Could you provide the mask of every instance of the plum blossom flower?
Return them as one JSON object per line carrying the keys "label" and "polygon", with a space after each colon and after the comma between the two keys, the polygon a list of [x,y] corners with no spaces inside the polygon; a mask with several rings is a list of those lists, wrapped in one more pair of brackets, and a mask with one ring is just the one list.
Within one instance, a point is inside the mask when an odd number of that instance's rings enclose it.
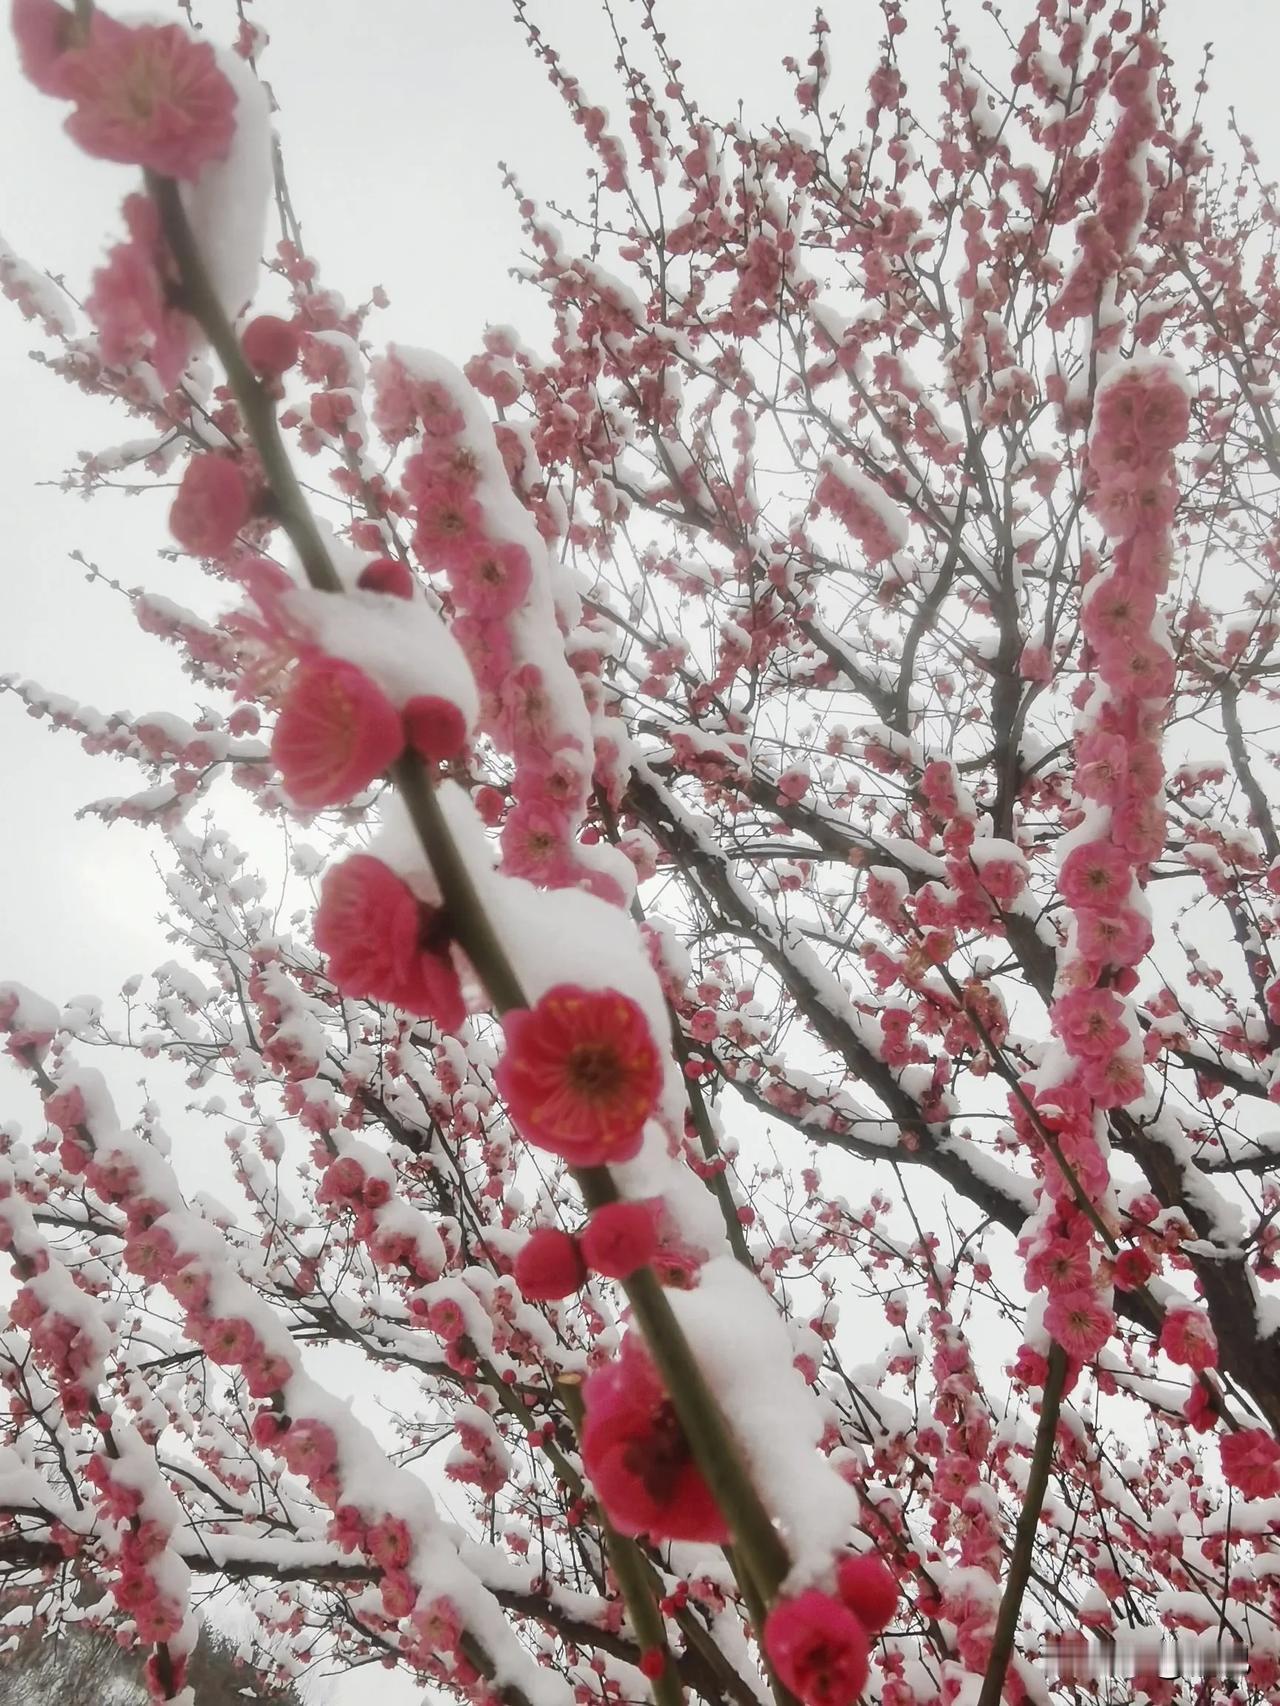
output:
{"label": "plum blossom flower", "polygon": [[169,516],[170,531],[179,544],[194,555],[213,557],[225,555],[231,548],[239,531],[249,519],[251,507],[248,485],[237,464],[229,457],[215,453],[207,453],[192,458],[187,464]]}
{"label": "plum blossom flower", "polygon": [[226,1365],[238,1365],[254,1354],[257,1348],[257,1340],[249,1321],[233,1316],[215,1318],[209,1325],[203,1340],[204,1347],[214,1359]]}
{"label": "plum blossom flower", "polygon": [[481,531],[484,516],[470,489],[456,482],[436,478],[418,497],[414,546],[424,561],[454,569],[465,563],[483,541]]}
{"label": "plum blossom flower", "polygon": [[1147,1090],[1142,1060],[1120,1050],[1102,1058],[1090,1059],[1085,1066],[1083,1076],[1085,1088],[1099,1107],[1106,1109],[1122,1107],[1140,1098]]}
{"label": "plum blossom flower", "polygon": [[291,1363],[283,1356],[258,1352],[245,1361],[242,1369],[250,1395],[259,1398],[267,1397],[282,1389],[293,1371]]}
{"label": "plum blossom flower", "polygon": [[412,1554],[413,1546],[410,1530],[403,1519],[389,1514],[371,1525],[366,1533],[365,1544],[377,1563],[385,1570],[402,1569],[408,1562]]}
{"label": "plum blossom flower", "polygon": [[356,666],[342,659],[320,656],[303,661],[296,670],[277,717],[270,750],[290,797],[301,807],[313,809],[344,803],[369,785],[402,751],[405,739],[399,713],[369,676]]}
{"label": "plum blossom flower", "polygon": [[1009,910],[1025,890],[1027,881],[1026,869],[1014,859],[990,859],[983,862],[977,870],[978,881],[997,906]]}
{"label": "plum blossom flower", "polygon": [[237,97],[208,43],[196,41],[179,25],[126,25],[95,11],[86,43],[71,50],[57,76],[76,106],[65,129],[88,154],[148,169],[164,176],[194,181],[208,163],[226,158],[234,134]]}
{"label": "plum blossom flower", "polygon": [[1114,690],[1156,700],[1167,699],[1173,687],[1175,663],[1167,646],[1148,634],[1136,636],[1131,643],[1117,642],[1099,660]]}
{"label": "plum blossom flower", "polygon": [[1117,538],[1140,531],[1161,532],[1173,521],[1177,495],[1172,481],[1165,472],[1142,468],[1134,472],[1118,474],[1101,486],[1090,501],[1090,507],[1106,533]]}
{"label": "plum blossom flower", "polygon": [[1115,1259],[1113,1267],[1115,1284],[1122,1290],[1139,1290],[1155,1271],[1155,1264],[1145,1251],[1137,1247],[1122,1249]]}
{"label": "plum blossom flower", "polygon": [[465,654],[480,688],[491,693],[497,691],[510,674],[512,666],[512,645],[507,629],[501,624],[465,615],[453,622],[452,632]]}
{"label": "plum blossom flower", "polygon": [[1128,768],[1128,744],[1121,736],[1096,729],[1083,734],[1077,742],[1076,788],[1083,797],[1114,805],[1123,790]]}
{"label": "plum blossom flower", "polygon": [[412,435],[419,426],[432,438],[445,441],[464,432],[465,419],[448,387],[439,380],[421,378],[401,359],[393,344],[386,355],[373,364],[372,372],[375,388],[375,400],[372,419],[379,432],[392,444]]}
{"label": "plum blossom flower", "polygon": [[1112,831],[1119,845],[1137,864],[1149,864],[1158,858],[1164,846],[1167,830],[1167,813],[1152,799],[1135,798],[1117,809],[1113,816]]}
{"label": "plum blossom flower", "polygon": [[501,718],[506,741],[518,756],[546,762],[555,739],[555,709],[543,671],[534,664],[521,664],[503,683],[500,690]]}
{"label": "plum blossom flower", "polygon": [[518,543],[481,539],[451,561],[451,579],[459,604],[469,612],[485,620],[494,620],[507,616],[524,601],[532,581],[532,565],[528,552]]}
{"label": "plum blossom flower", "polygon": [[1176,447],[1186,435],[1190,418],[1190,402],[1186,390],[1171,370],[1144,371],[1130,369],[1099,388],[1089,445],[1090,461],[1100,472],[1131,468],[1157,458]]}
{"label": "plum blossom flower", "polygon": [[1059,890],[1070,906],[1114,912],[1127,901],[1132,884],[1130,864],[1121,851],[1108,843],[1092,841],[1072,849],[1063,861],[1059,874]]}
{"label": "plum blossom flower", "polygon": [[295,1419],[280,1439],[279,1450],[290,1470],[308,1480],[313,1481],[328,1474],[336,1466],[338,1455],[337,1439],[328,1424],[306,1417]]}
{"label": "plum blossom flower", "polygon": [[406,883],[376,857],[357,853],[329,871],[323,881],[313,929],[316,946],[326,956],[332,980],[347,994],[381,1001],[430,1018],[446,1029],[456,1029],[466,1014],[457,973],[449,956],[449,935],[442,910],[421,904]]}
{"label": "plum blossom flower", "polygon": [[648,1355],[634,1332],[625,1337],[618,1358],[590,1375],[582,1387],[585,1413],[581,1436],[582,1459],[597,1495],[615,1526],[624,1534],[648,1534],[655,1540],[680,1540],[724,1543],[728,1537],[724,1520],[694,1459],[675,1410]]}
{"label": "plum blossom flower", "polygon": [[1082,1289],[1053,1296],[1046,1307],[1044,1319],[1045,1328],[1070,1356],[1084,1361],[1097,1353],[1107,1341],[1114,1327],[1114,1316],[1094,1290]]}
{"label": "plum blossom flower", "polygon": [[770,1612],[763,1631],[763,1647],[780,1681],[807,1706],[846,1706],[860,1695],[869,1675],[869,1641],[866,1629],[854,1612],[836,1599],[813,1588],[793,1597],[780,1599]]}
{"label": "plum blossom flower", "polygon": [[1084,988],[1070,991],[1053,1003],[1051,1016],[1059,1035],[1076,1059],[1105,1058],[1124,1046],[1129,1041],[1129,1033],[1123,1022],[1124,1005],[1114,991],[1094,988]]}
{"label": "plum blossom flower", "polygon": [[1026,1282],[1029,1290],[1036,1291],[1047,1288],[1053,1291],[1068,1292],[1089,1286],[1092,1274],[1089,1250],[1087,1244],[1062,1238],[1054,1238],[1032,1253],[1026,1264]]}
{"label": "plum blossom flower", "polygon": [[111,248],[104,266],[95,271],[85,309],[98,329],[102,358],[109,366],[128,366],[138,360],[149,360],[166,389],[176,384],[186,366],[193,344],[193,325],[187,316],[170,306],[166,287],[170,264],[154,203],[145,194],[127,196],[123,210],[129,238]]}
{"label": "plum blossom flower", "polygon": [[574,872],[567,844],[569,820],[566,814],[538,800],[527,800],[517,804],[508,815],[501,834],[504,867],[509,874],[554,887],[572,881]]}
{"label": "plum blossom flower", "polygon": [[69,51],[81,42],[83,31],[72,11],[53,0],[12,0],[11,23],[23,74],[43,93],[62,98],[70,98],[67,71]]}
{"label": "plum blossom flower", "polygon": [[1248,1428],[1224,1435],[1220,1445],[1222,1472],[1228,1483],[1247,1498],[1270,1498],[1280,1493],[1280,1445],[1269,1431],[1261,1428]]}
{"label": "plum blossom flower", "polygon": [[357,585],[361,590],[374,591],[408,600],[414,596],[415,584],[413,574],[406,564],[396,559],[380,556],[364,566],[358,577]]}
{"label": "plum blossom flower", "polygon": [[1136,965],[1151,948],[1153,938],[1149,922],[1133,908],[1123,907],[1112,914],[1087,909],[1082,909],[1077,918],[1077,945],[1084,960],[1094,965],[1123,967]]}
{"label": "plum blossom flower", "polygon": [[655,1109],[661,1082],[661,1061],[646,1018],[636,1003],[619,992],[562,984],[547,991],[533,1008],[510,1011],[502,1021],[508,1047],[494,1077],[517,1127],[527,1140],[557,1153],[579,1167],[631,1160],[641,1146],[644,1125]]}
{"label": "plum blossom flower", "polygon": [[[1068,1168],[1073,1172],[1078,1183],[1090,1196],[1096,1196],[1107,1187],[1110,1177],[1108,1162],[1094,1134],[1091,1123],[1072,1123],[1057,1134],[1057,1146]],[[1051,1152],[1043,1156],[1046,1189],[1060,1201],[1074,1201],[1074,1188]]]}
{"label": "plum blossom flower", "polygon": [[1159,1346],[1172,1361],[1200,1372],[1216,1366],[1218,1361],[1218,1345],[1212,1325],[1203,1310],[1189,1307],[1174,1307],[1167,1312],[1160,1334]]}
{"label": "plum blossom flower", "polygon": [[1131,644],[1149,633],[1156,610],[1155,591],[1135,584],[1133,580],[1114,571],[1091,584],[1081,612],[1082,629],[1089,642],[1100,652],[1112,646]]}

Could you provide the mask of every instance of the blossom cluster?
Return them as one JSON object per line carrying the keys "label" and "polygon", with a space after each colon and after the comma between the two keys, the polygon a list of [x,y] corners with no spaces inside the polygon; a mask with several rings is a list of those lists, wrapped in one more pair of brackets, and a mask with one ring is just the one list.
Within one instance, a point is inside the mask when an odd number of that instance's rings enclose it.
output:
{"label": "blossom cluster", "polygon": [[[142,1140],[118,1129],[108,1092],[98,1073],[64,1074],[45,1111],[62,1136],[62,1164],[120,1215],[124,1266],[148,1284],[164,1288],[179,1312],[184,1336],[222,1368],[238,1371],[248,1397],[261,1401],[250,1430],[254,1444],[278,1458],[331,1512],[328,1535],[341,1553],[365,1556],[376,1570],[382,1616],[401,1632],[402,1647],[424,1674],[454,1677],[469,1668],[462,1647],[465,1622],[442,1587],[464,1596],[465,1571],[441,1553],[429,1497],[411,1478],[396,1491],[365,1472],[372,1440],[305,1372],[298,1351],[274,1314],[227,1262],[220,1233],[184,1202],[169,1166]],[[117,1601],[134,1618],[141,1639],[170,1643],[183,1624],[182,1593],[175,1612],[174,1585],[186,1582],[186,1566],[173,1557],[154,1581],[167,1536],[178,1521],[177,1507],[131,1425],[123,1416],[115,1425],[111,1451],[86,1471],[100,1498],[131,1527],[121,1542]],[[384,1165],[369,1151],[364,1167],[353,1150],[327,1167],[319,1200],[341,1205],[355,1196],[367,1218],[363,1234],[385,1262],[408,1260],[400,1211],[400,1247],[391,1251],[379,1215],[391,1199]],[[69,1304],[51,1310],[43,1300],[55,1281],[75,1306],[72,1321],[92,1320],[93,1309],[56,1261],[45,1260],[29,1289],[26,1316],[32,1326],[48,1316],[50,1344]],[[447,1290],[422,1306],[424,1323],[456,1343],[467,1322]],[[26,1234],[16,1247],[27,1253],[32,1226],[29,1210],[11,1197],[4,1202],[6,1235]],[[169,1653],[151,1675],[156,1698],[168,1698],[183,1685]],[[48,1365],[55,1376],[73,1371],[82,1388],[87,1367],[83,1351],[69,1363],[61,1351]],[[418,1279],[431,1278],[430,1243],[422,1247],[409,1228]],[[89,1332],[100,1358],[113,1343],[111,1331]],[[83,1324],[72,1343],[86,1341]]]}
{"label": "blossom cluster", "polygon": [[[1089,315],[1099,308],[1105,288],[1124,264],[1143,225],[1149,191],[1147,176],[1148,145],[1159,124],[1154,86],[1160,50],[1154,37],[1146,36],[1137,41],[1128,60],[1115,65],[1107,89],[1120,111],[1097,166],[1097,208],[1077,222],[1074,261],[1060,294],[1050,309],[1052,323],[1060,328],[1076,317]],[[1120,329],[1113,320],[1104,336],[1108,340]]]}
{"label": "blossom cluster", "polygon": [[[1153,935],[1142,882],[1166,841],[1160,740],[1172,681],[1172,659],[1158,607],[1168,581],[1172,552],[1170,530],[1176,494],[1173,453],[1187,432],[1190,410],[1188,387],[1171,360],[1115,362],[1098,387],[1089,442],[1092,510],[1113,542],[1110,566],[1094,574],[1085,591],[1082,612],[1086,674],[1078,690],[1075,744],[1078,825],[1064,842],[1057,883],[1068,917],[1066,945],[1051,1017],[1060,1047],[1024,1086],[1028,1100],[1014,1108],[1021,1131],[1044,1160],[1046,1208],[1026,1241],[1028,1285],[1046,1293],[1045,1329],[1075,1359],[1097,1354],[1112,1330],[1109,1283],[1140,1287],[1153,1270],[1140,1248],[1117,1263],[1103,1262],[1086,1215],[1108,1207],[1110,1180],[1105,1115],[1140,1102],[1146,1093],[1144,1044],[1132,993]],[[1213,1362],[1212,1329],[1175,1331],[1181,1317],[1173,1316],[1161,1343],[1178,1359],[1200,1369]]]}
{"label": "blossom cluster", "polygon": [[[394,345],[374,365],[373,423],[391,445],[414,444],[404,466],[400,484],[414,521],[413,546],[418,559],[447,585],[452,632],[467,657],[480,694],[480,726],[497,748],[510,754],[514,772],[505,791],[488,785],[476,802],[500,835],[504,871],[550,888],[582,886],[612,901],[626,898],[616,872],[589,861],[577,838],[598,763],[609,764],[614,749],[604,736],[591,734],[591,700],[599,718],[598,658],[589,643],[566,647],[567,631],[580,623],[580,602],[561,577],[553,580],[545,542],[511,491],[509,469],[490,425],[479,412],[469,385],[446,363],[419,350]],[[511,458],[524,458],[519,441],[509,434],[501,443]]]}

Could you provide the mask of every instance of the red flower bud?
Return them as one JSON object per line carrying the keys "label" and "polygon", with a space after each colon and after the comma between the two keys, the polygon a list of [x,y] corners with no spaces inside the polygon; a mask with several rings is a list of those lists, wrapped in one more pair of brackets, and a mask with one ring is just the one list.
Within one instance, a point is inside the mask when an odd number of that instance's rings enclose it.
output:
{"label": "red flower bud", "polygon": [[532,1301],[552,1301],[569,1297],[579,1290],[588,1275],[576,1238],[558,1228],[542,1227],[534,1230],[516,1257],[514,1272],[517,1283],[526,1298]]}
{"label": "red flower bud", "polygon": [[582,1255],[591,1271],[622,1281],[652,1261],[659,1245],[653,1205],[646,1202],[616,1202],[604,1205],[594,1212],[580,1235]]}
{"label": "red flower bud", "polygon": [[899,1600],[899,1585],[893,1573],[878,1557],[868,1555],[842,1557],[837,1567],[836,1584],[840,1599],[869,1631],[878,1632],[887,1626],[894,1614]]}
{"label": "red flower bud", "polygon": [[412,598],[415,588],[414,578],[410,569],[403,562],[387,557],[379,557],[368,563],[358,576],[357,585],[361,590],[376,591],[408,600]]}
{"label": "red flower bud", "polygon": [[250,322],[243,332],[241,340],[242,351],[246,360],[255,373],[264,378],[278,377],[294,365],[298,359],[300,348],[300,336],[296,327],[290,322],[273,315],[260,315]]}

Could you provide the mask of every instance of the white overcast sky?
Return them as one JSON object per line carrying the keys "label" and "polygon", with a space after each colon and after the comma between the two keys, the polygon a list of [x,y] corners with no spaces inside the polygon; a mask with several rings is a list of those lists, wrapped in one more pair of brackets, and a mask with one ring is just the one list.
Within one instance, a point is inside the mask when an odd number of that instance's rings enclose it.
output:
{"label": "white overcast sky", "polygon": [[[537,297],[506,274],[519,255],[518,218],[495,163],[510,162],[533,197],[582,202],[583,143],[501,0],[263,0],[249,9],[274,38],[261,68],[275,90],[295,205],[326,284],[355,301],[382,283],[392,302],[370,332],[435,347],[461,364],[477,347],[486,322],[514,323],[534,343],[542,325]],[[49,487],[80,451],[135,437],[137,426],[44,375],[27,357],[40,338],[0,299],[0,674],[12,672],[109,710],[191,709],[190,688],[168,652],[138,634],[121,599],[86,584],[68,554],[79,548],[110,576],[213,609],[195,572],[158,561],[167,499],[104,494],[88,506]],[[85,756],[74,741],[28,721],[13,698],[0,695],[0,980],[14,976],[59,1001],[91,991],[109,998],[125,977],[170,957],[153,920],[162,898],[145,834],[73,818],[84,801],[138,787],[133,768]],[[0,41],[0,234],[24,258],[59,274],[81,296],[103,247],[119,233],[119,201],[135,184],[127,169],[83,158],[60,132],[63,108],[23,84],[6,34]],[[780,59],[807,56],[812,9],[798,0],[669,0],[659,8],[694,95],[708,113],[800,123]],[[1274,69],[1280,60],[1280,8],[1274,0],[1171,0],[1166,35],[1188,89],[1206,38],[1216,43],[1210,130],[1222,137],[1228,103],[1258,143],[1265,176],[1280,176]],[[531,0],[531,11],[591,95],[625,128],[605,19],[593,0]],[[860,116],[881,18],[872,0],[831,0],[836,96]],[[910,0],[909,103],[922,115],[932,110],[937,74],[924,40],[939,11],[933,0]],[[359,1672],[334,1691],[334,1701],[354,1701],[375,1687],[386,1706],[418,1699],[418,1690],[377,1673]],[[953,0],[952,13],[977,46],[994,40],[977,0]],[[34,1113],[12,1074],[0,1076],[0,1120]],[[213,35],[230,35],[235,10],[230,0],[196,0]],[[1015,34],[1032,10],[1032,0],[1010,0],[1004,9]],[[999,45],[975,57],[996,76],[1007,62]],[[632,8],[617,0],[624,30]]]}

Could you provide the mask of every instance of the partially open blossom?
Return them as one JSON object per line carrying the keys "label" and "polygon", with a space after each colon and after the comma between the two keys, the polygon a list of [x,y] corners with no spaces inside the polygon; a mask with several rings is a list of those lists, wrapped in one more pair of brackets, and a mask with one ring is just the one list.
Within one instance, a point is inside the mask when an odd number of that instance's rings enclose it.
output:
{"label": "partially open blossom", "polygon": [[1145,1251],[1135,1246],[1121,1250],[1114,1260],[1114,1280],[1118,1288],[1133,1291],[1139,1290],[1155,1272],[1155,1264]]}
{"label": "partially open blossom", "polygon": [[780,1681],[807,1706],[852,1706],[869,1676],[869,1641],[867,1631],[857,1616],[839,1601],[813,1588],[795,1596],[778,1600],[770,1612],[763,1631],[763,1648]]}
{"label": "partially open blossom", "polygon": [[338,1442],[332,1430],[327,1424],[308,1417],[302,1417],[294,1421],[280,1438],[277,1448],[288,1466],[294,1473],[312,1481],[329,1473],[337,1462]]}
{"label": "partially open blossom", "polygon": [[228,552],[251,512],[249,488],[236,462],[226,455],[207,453],[192,458],[187,464],[169,516],[170,531],[181,546],[197,556],[216,557]]}
{"label": "partially open blossom", "polygon": [[483,620],[469,615],[457,617],[452,626],[452,632],[465,654],[480,688],[492,692],[498,690],[510,674],[512,667],[512,645],[507,630],[501,623]]}
{"label": "partially open blossom", "polygon": [[556,1301],[572,1295],[581,1288],[587,1277],[587,1269],[576,1238],[556,1226],[535,1228],[516,1256],[514,1267],[516,1281],[525,1297],[532,1301]]}
{"label": "partially open blossom", "polygon": [[1110,734],[1103,730],[1091,730],[1077,738],[1076,790],[1084,797],[1112,805],[1120,798],[1129,766],[1129,744],[1119,735]]}
{"label": "partially open blossom", "polygon": [[620,1202],[602,1205],[593,1212],[580,1236],[582,1255],[591,1270],[606,1277],[623,1280],[652,1261],[658,1247],[658,1235],[654,1205],[647,1202]]}
{"label": "partially open blossom", "polygon": [[290,797],[301,807],[312,809],[344,803],[369,785],[399,755],[405,741],[400,716],[375,682],[355,665],[340,659],[324,656],[305,661],[296,669],[278,715],[270,749]]}
{"label": "partially open blossom", "polygon": [[73,12],[54,0],[12,0],[11,21],[22,73],[42,92],[57,97],[69,98],[67,67],[69,50],[79,44],[82,32]]}
{"label": "partially open blossom", "polygon": [[375,401],[372,416],[375,426],[389,442],[395,443],[409,436],[419,425],[429,438],[450,439],[464,430],[465,419],[448,387],[438,379],[421,377],[400,356],[392,344],[386,355],[373,363],[372,374],[375,386]]}
{"label": "partially open blossom", "polygon": [[324,879],[314,925],[315,946],[326,956],[331,979],[348,995],[379,1000],[432,1019],[446,1029],[455,1029],[466,1015],[459,980],[448,951],[449,936],[441,909],[423,905],[399,876],[371,855],[357,853],[329,871]]}
{"label": "partially open blossom", "polygon": [[596,1493],[614,1525],[624,1534],[647,1534],[655,1540],[680,1540],[724,1543],[728,1537],[724,1521],[694,1460],[677,1414],[646,1351],[634,1333],[624,1339],[619,1357],[590,1375],[583,1386],[585,1414],[581,1437],[582,1460]]}
{"label": "partially open blossom", "polygon": [[655,1109],[661,1081],[660,1058],[646,1019],[636,1003],[618,991],[589,989],[565,984],[548,990],[533,1008],[510,1011],[503,1020],[507,1049],[494,1077],[524,1138],[565,1157],[577,1166],[595,1166],[631,1159],[641,1146],[644,1124]]}
{"label": "partially open blossom", "polygon": [[191,353],[194,322],[170,304],[168,285],[172,266],[161,233],[157,209],[149,197],[137,193],[126,198],[123,208],[129,239],[110,248],[105,264],[95,271],[85,308],[98,330],[102,357],[108,365],[124,367],[142,359],[151,362],[163,386],[171,388],[182,374]]}
{"label": "partially open blossom", "polygon": [[70,135],[90,155],[152,170],[161,176],[194,180],[208,163],[226,158],[234,134],[236,95],[208,43],[195,41],[181,25],[123,24],[98,11],[93,15],[87,42],[73,50],[59,74],[76,109],[65,124]]}

